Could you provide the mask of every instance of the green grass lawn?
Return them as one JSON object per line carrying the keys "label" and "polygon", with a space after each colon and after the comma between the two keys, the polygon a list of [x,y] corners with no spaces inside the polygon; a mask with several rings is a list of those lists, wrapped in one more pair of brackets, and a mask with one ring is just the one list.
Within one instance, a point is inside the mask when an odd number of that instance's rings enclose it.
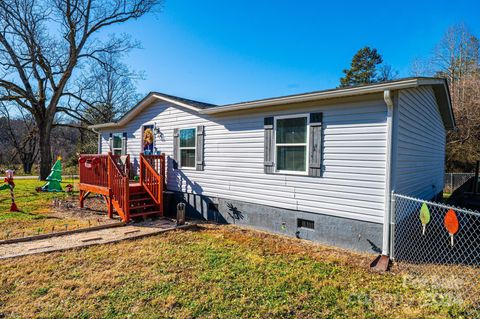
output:
{"label": "green grass lawn", "polygon": [[44,318],[403,318],[463,318],[463,307],[448,300],[442,290],[428,286],[401,273],[377,274],[368,270],[368,265],[374,256],[357,254],[302,241],[230,226],[203,226],[196,230],[172,232],[153,237],[72,251],[24,257],[0,262],[0,317],[25,318],[33,317]]}
{"label": "green grass lawn", "polygon": [[[9,190],[0,191],[0,239],[30,235],[40,233],[49,232],[53,229],[57,229],[64,228],[66,224],[72,227],[83,227],[89,221],[82,219],[68,218],[62,218],[53,214],[52,203],[53,199],[66,199],[72,196],[77,196],[79,192],[75,192],[68,194],[63,192],[59,193],[51,193],[37,192],[36,188],[46,183],[36,180],[31,180],[15,179],[15,193],[16,203],[21,212],[10,212],[11,200]],[[68,184],[75,185],[75,181],[71,179],[65,179],[62,183],[62,189]]]}
{"label": "green grass lawn", "polygon": [[[21,164],[11,164],[7,165],[0,165],[0,171],[4,172],[5,170],[9,169],[13,169],[15,172],[15,176],[38,176],[39,172],[39,164],[34,164],[30,173],[25,173]],[[65,163],[65,160],[63,163],[63,171],[64,177],[78,174],[78,165],[71,165],[71,163]]]}

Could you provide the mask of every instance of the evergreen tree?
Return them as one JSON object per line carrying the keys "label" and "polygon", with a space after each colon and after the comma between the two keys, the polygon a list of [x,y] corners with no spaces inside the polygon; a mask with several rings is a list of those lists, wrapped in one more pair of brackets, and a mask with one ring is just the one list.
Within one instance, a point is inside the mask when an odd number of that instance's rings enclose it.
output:
{"label": "evergreen tree", "polygon": [[354,56],[351,63],[350,69],[343,70],[345,76],[340,79],[340,86],[342,87],[355,86],[353,85],[372,83],[380,81],[377,76],[377,66],[383,62],[382,58],[375,48],[371,48],[367,46],[359,50]]}

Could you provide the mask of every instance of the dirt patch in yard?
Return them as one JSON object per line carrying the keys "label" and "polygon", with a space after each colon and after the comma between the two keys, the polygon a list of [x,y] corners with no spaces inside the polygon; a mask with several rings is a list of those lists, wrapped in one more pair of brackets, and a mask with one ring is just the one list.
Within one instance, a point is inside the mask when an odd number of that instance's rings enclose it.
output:
{"label": "dirt patch in yard", "polygon": [[80,209],[78,196],[63,194],[61,197],[55,198],[45,203],[43,208],[34,214],[25,212],[12,213],[13,216],[0,222],[0,240],[16,238],[69,230],[84,228],[118,222],[119,218],[111,219],[107,218],[106,206],[102,197],[93,197],[85,199],[85,207]]}
{"label": "dirt patch in yard", "polygon": [[105,201],[102,197],[98,196],[92,196],[87,198],[84,202],[84,208],[80,208],[78,196],[73,196],[63,199],[57,199],[53,200],[51,204],[52,210],[50,216],[60,218],[67,218],[90,219],[104,219],[108,220],[107,215],[107,210]]}

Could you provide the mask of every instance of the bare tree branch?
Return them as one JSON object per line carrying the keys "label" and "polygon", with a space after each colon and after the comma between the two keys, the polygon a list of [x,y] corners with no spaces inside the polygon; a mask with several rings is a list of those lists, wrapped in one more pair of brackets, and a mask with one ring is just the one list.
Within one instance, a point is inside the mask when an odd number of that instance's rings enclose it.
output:
{"label": "bare tree branch", "polygon": [[[78,120],[83,119],[81,112],[87,109],[100,111],[98,100],[87,98],[83,94],[89,88],[78,88],[80,84],[85,85],[82,73],[84,63],[94,63],[106,68],[112,63],[104,57],[113,54],[121,54],[139,45],[126,37],[117,38],[113,37],[106,41],[102,41],[95,35],[110,26],[139,18],[151,11],[160,4],[162,0],[48,0],[41,1],[33,0],[1,0],[0,8],[0,100],[14,102],[33,116],[38,129],[41,157],[40,174],[43,179],[48,175],[51,163],[50,136],[56,118],[59,113],[67,114],[71,118]],[[64,105],[63,98],[72,102]]]}

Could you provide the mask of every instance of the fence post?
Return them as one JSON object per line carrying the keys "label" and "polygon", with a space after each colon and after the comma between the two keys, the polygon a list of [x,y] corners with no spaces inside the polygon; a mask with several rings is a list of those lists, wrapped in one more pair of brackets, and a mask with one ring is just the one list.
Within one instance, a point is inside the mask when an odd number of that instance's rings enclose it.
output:
{"label": "fence post", "polygon": [[395,235],[396,215],[396,205],[395,194],[393,190],[391,194],[391,199],[390,203],[391,207],[390,212],[391,212],[390,221],[390,259],[393,261],[395,257],[394,247]]}
{"label": "fence post", "polygon": [[450,173],[450,193],[453,193],[453,173]]}

